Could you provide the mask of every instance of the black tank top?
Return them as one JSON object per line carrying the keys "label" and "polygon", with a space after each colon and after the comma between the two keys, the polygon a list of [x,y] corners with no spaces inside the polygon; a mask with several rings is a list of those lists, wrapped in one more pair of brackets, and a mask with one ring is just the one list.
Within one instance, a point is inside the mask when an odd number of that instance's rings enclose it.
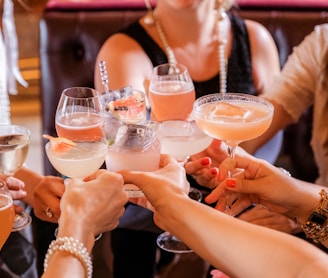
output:
{"label": "black tank top", "polygon": [[[227,77],[227,91],[232,92],[245,93],[254,95],[256,93],[253,81],[251,63],[251,58],[248,32],[244,20],[234,15],[229,14],[233,35],[233,40],[231,53],[228,60]],[[137,41],[149,57],[154,67],[155,66],[168,62],[166,54],[152,38],[147,33],[138,21],[120,31]],[[219,92],[220,77],[219,73],[212,78],[201,82],[194,81],[193,80],[196,92],[196,98],[205,95]]]}

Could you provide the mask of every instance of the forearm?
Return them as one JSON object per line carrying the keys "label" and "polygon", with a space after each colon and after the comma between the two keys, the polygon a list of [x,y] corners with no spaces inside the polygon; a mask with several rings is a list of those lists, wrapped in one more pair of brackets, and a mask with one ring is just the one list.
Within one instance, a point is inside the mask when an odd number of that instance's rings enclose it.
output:
{"label": "forearm", "polygon": [[27,193],[26,197],[21,201],[23,201],[29,205],[33,207],[34,207],[34,189],[37,184],[42,180],[43,176],[25,167],[23,167],[17,171],[14,176],[19,179],[23,181],[25,183],[25,187],[24,189]]}
{"label": "forearm", "polygon": [[[284,276],[295,277],[302,271],[304,265],[308,265],[309,261],[320,259],[322,255],[318,252],[316,248],[306,243],[301,240],[285,234],[244,222],[223,214],[207,206],[181,198],[182,199],[173,200],[160,212],[162,215],[161,221],[165,220],[165,224],[170,227],[170,231],[180,238],[198,254],[213,265],[218,268],[233,276],[240,277],[257,277],[263,275],[263,273],[270,273],[271,277],[280,277]],[[279,253],[275,251],[279,245]],[[267,268],[272,265],[272,269]]]}
{"label": "forearm", "polygon": [[[86,268],[77,257],[65,251],[57,251],[48,259],[48,266],[47,270],[42,277],[44,278],[61,277],[86,277]],[[91,254],[94,243],[94,236],[91,230],[89,225],[83,220],[83,216],[76,215],[76,217],[67,217],[67,213],[71,212],[64,212],[61,217],[60,222],[58,233],[58,238],[66,237],[75,239],[82,243],[86,248],[89,254]]]}

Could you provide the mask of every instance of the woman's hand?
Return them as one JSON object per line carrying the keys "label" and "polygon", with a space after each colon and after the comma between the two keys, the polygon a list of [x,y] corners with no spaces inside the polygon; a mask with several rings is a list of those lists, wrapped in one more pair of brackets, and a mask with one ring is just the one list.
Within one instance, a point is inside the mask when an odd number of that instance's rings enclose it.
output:
{"label": "woman's hand", "polygon": [[[27,194],[24,190],[25,185],[24,182],[19,179],[15,178],[16,177],[8,176],[10,177],[5,177],[3,178],[9,191],[11,196],[12,196],[13,200],[19,200],[23,199],[26,195]],[[16,213],[23,213],[21,212],[25,209],[24,208],[18,205],[15,205],[15,209]]]}
{"label": "woman's hand", "polygon": [[44,176],[41,180],[34,188],[34,212],[36,216],[42,220],[50,222],[57,223],[60,216],[60,200],[65,190],[64,180],[62,178],[54,176]]}

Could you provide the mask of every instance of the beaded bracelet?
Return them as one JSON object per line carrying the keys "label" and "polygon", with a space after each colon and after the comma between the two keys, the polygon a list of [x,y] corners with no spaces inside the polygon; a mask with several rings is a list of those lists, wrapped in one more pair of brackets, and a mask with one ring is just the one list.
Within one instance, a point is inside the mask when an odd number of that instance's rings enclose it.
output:
{"label": "beaded bracelet", "polygon": [[328,224],[326,220],[327,220],[328,216],[328,195],[326,191],[322,189],[320,192],[321,199],[319,207],[313,211],[308,219],[305,223],[300,226],[301,228],[304,232],[306,236],[306,237],[311,238],[314,242],[319,243],[321,243],[328,239]]}
{"label": "beaded bracelet", "polygon": [[78,259],[84,267],[86,275],[87,278],[91,278],[93,269],[91,258],[85,246],[81,242],[76,239],[72,237],[60,237],[55,240],[52,241],[48,249],[44,262],[44,272],[48,268],[48,264],[49,260],[53,254],[57,251],[64,251],[72,255]]}

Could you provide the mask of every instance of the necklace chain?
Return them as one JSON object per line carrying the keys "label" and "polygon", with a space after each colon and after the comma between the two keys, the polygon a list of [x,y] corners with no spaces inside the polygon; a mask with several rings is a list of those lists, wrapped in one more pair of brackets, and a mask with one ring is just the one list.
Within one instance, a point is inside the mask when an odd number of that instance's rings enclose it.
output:
{"label": "necklace chain", "polygon": [[[226,16],[226,11],[222,8],[217,9],[217,20],[216,18],[217,25],[218,47],[217,55],[218,57],[218,64],[220,75],[220,93],[226,93],[227,89],[227,64],[225,54],[225,47],[227,43],[227,39],[221,38],[222,31],[221,33],[221,28],[223,20]],[[165,52],[169,63],[177,63],[176,58],[172,49],[167,40],[166,36],[158,18],[153,14],[153,18],[156,29]]]}

